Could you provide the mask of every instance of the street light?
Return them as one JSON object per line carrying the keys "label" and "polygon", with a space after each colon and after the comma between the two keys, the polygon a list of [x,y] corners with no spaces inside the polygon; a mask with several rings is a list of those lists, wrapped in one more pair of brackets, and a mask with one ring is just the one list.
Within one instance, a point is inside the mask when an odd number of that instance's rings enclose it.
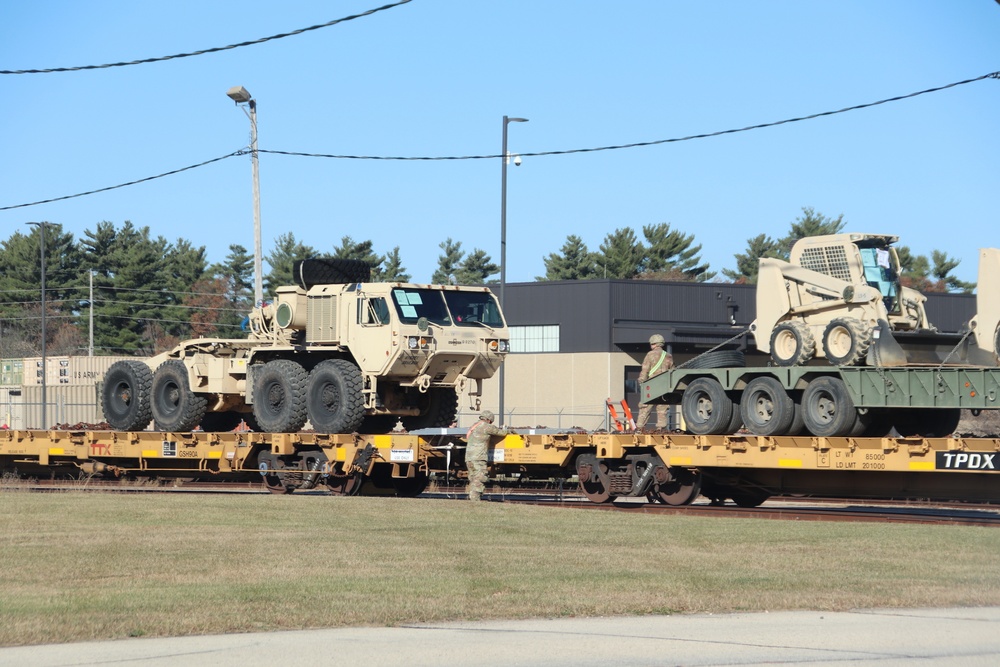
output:
{"label": "street light", "polygon": [[245,104],[249,107],[249,111],[244,110],[250,120],[251,138],[251,151],[254,217],[254,293],[255,305],[261,304],[263,300],[262,277],[262,257],[260,211],[258,162],[257,135],[256,102],[245,88],[241,86],[234,86],[227,91],[227,96],[238,105]]}
{"label": "street light", "polygon": [[[512,118],[503,115],[502,148],[501,158],[502,168],[501,206],[501,244],[500,267],[500,306],[503,311],[505,304],[506,262],[506,199],[508,152],[507,146],[508,126],[510,122],[528,122],[528,119],[516,117]],[[504,367],[501,363],[499,378],[499,425],[504,426],[504,404],[505,384]]]}
{"label": "street light", "polygon": [[46,334],[46,302],[45,297],[46,283],[45,260],[45,222],[28,222],[27,225],[37,226],[39,228],[40,238],[41,296],[41,340],[42,374],[41,416],[42,428],[47,430],[47,417],[46,413],[47,401]]}

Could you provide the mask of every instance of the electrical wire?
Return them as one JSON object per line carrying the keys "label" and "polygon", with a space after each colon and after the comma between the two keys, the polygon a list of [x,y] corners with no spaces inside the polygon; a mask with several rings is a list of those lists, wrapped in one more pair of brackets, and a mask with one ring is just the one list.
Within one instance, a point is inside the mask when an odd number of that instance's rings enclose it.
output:
{"label": "electrical wire", "polygon": [[[673,138],[598,147],[536,152],[523,152],[519,154],[528,157],[538,157],[587,153],[643,147],[715,137],[767,128],[854,111],[944,90],[990,78],[1000,79],[1000,70],[977,77],[911,93],[830,111],[738,128]],[[325,154],[259,149],[258,153],[303,157],[364,160],[405,161],[446,161],[496,159],[504,156],[498,154],[455,156],[373,156]],[[190,170],[239,155],[250,154],[248,147],[232,153],[200,163],[154,176],[91,191],[28,203],[0,207],[0,212],[100,193],[141,183]]]}
{"label": "electrical wire", "polygon": [[93,65],[44,69],[10,70],[0,70],[0,74],[8,75],[27,74],[39,74],[91,70],[145,64],[208,54],[254,45],[301,34],[364,17],[411,2],[411,0],[399,0],[399,1],[360,13],[313,26],[254,40],[242,42],[221,47],[215,47],[187,53],[122,62]]}

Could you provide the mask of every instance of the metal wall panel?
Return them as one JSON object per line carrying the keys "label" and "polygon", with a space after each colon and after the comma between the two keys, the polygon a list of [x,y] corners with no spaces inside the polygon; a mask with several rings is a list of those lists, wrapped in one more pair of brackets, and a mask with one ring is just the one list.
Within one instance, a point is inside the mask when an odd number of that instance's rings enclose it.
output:
{"label": "metal wall panel", "polygon": [[42,424],[42,386],[24,385],[23,390],[24,428],[35,429],[53,428],[58,424],[74,425],[78,423],[95,424],[103,421],[103,415],[100,407],[96,383],[88,385],[58,385],[46,387],[46,423]]}

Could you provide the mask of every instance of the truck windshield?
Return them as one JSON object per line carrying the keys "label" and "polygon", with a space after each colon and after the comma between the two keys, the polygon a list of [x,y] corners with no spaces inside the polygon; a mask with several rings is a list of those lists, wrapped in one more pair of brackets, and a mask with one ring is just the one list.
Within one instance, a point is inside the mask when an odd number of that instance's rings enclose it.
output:
{"label": "truck windshield", "polygon": [[490,292],[445,291],[444,296],[457,326],[479,326],[484,325],[491,328],[500,328],[505,326],[498,304]]}
{"label": "truck windshield", "polygon": [[441,291],[437,290],[414,288],[397,288],[392,290],[393,301],[401,322],[405,324],[415,324],[419,318],[424,317],[430,322],[442,326],[451,326],[451,321]]}

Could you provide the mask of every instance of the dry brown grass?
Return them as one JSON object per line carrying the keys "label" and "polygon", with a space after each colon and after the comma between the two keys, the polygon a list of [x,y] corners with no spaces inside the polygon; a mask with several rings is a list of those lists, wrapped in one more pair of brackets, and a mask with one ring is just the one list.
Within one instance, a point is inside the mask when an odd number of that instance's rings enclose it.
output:
{"label": "dry brown grass", "polygon": [[809,608],[827,610],[859,608],[1000,604],[1000,577],[994,565],[1000,545],[1000,531],[984,528],[836,523],[807,523],[581,512],[490,503],[364,498],[194,495],[40,494],[0,493],[0,646],[136,636],[161,636],[470,619],[741,611]]}

